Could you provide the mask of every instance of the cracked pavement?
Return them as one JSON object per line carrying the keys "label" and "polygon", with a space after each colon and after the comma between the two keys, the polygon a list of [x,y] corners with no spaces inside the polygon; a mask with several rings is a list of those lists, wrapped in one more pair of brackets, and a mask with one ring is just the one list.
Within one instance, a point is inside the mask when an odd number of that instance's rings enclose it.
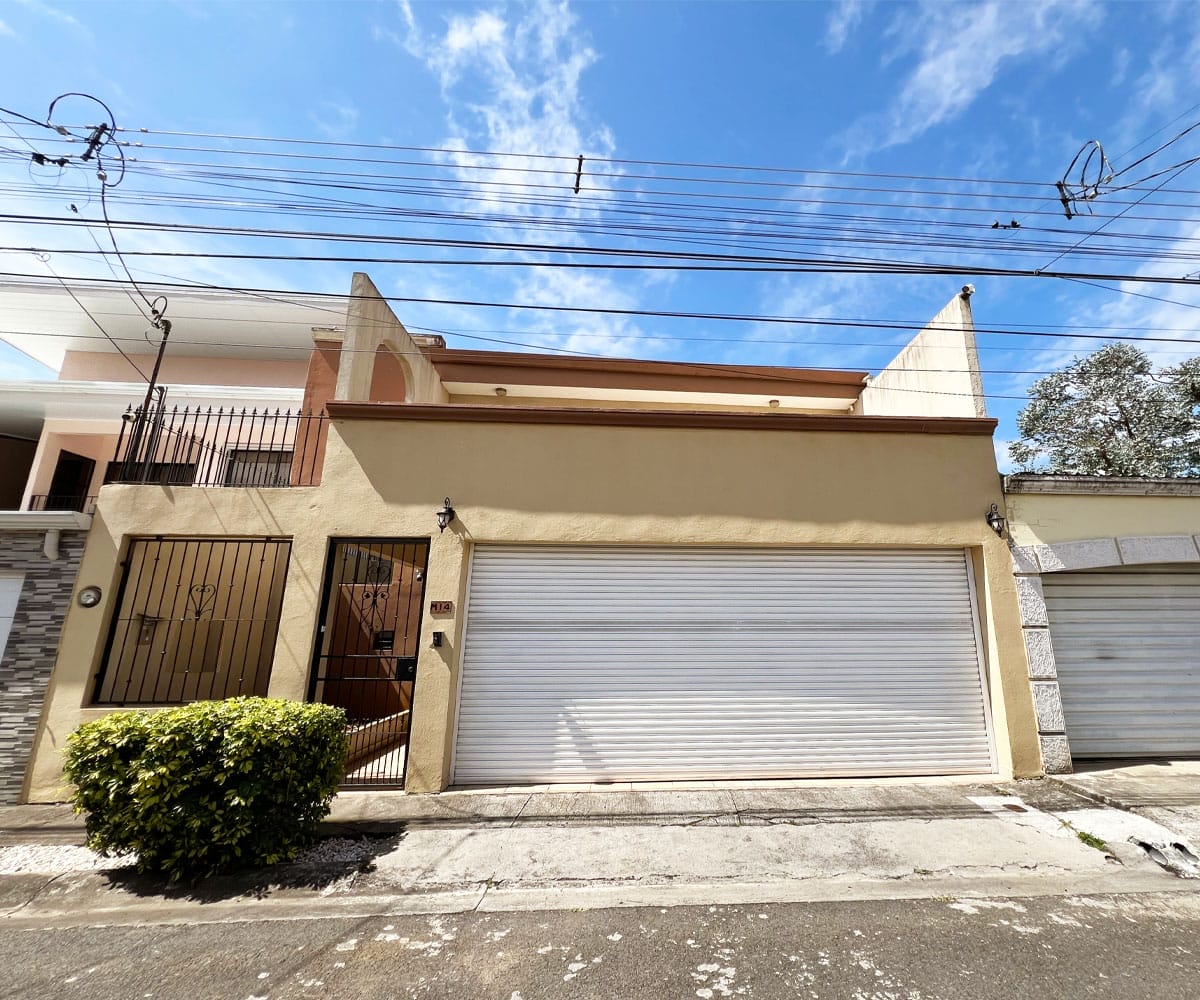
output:
{"label": "cracked pavement", "polygon": [[[594,791],[458,792],[429,797],[360,793],[340,796],[324,829],[334,836],[297,864],[205,881],[193,887],[166,887],[115,862],[104,871],[69,841],[82,842],[78,822],[51,810],[0,813],[0,873],[0,918],[9,923],[40,918],[87,920],[87,913],[151,918],[201,903],[212,913],[286,913],[308,906],[343,912],[371,912],[390,905],[408,912],[469,911],[845,899],[930,898],[950,894],[1045,894],[1093,891],[1128,892],[1177,889],[1181,872],[1167,870],[1131,841],[1142,838],[1168,845],[1177,834],[1061,783],[1042,781],[979,784],[933,780],[920,782]],[[20,844],[22,835],[37,842],[41,830],[51,854]]]}
{"label": "cracked pavement", "polygon": [[895,901],[707,905],[589,910],[304,916],[288,919],[178,923],[2,929],[7,971],[0,996],[40,1000],[79,997],[91,1000],[187,996],[190,1000],[318,1000],[326,998],[529,1000],[614,996],[627,1000],[758,998],[762,1000],[993,1000],[1018,996],[1190,1000],[1200,968],[1200,903],[1195,894],[1151,893],[1027,898],[957,898]]}
{"label": "cracked pavement", "polygon": [[624,998],[826,997],[859,1000],[981,1000],[1012,995],[1181,998],[1195,996],[1200,884],[1158,865],[1124,835],[1180,837],[1142,813],[1105,804],[1094,790],[1051,781],[988,783],[934,781],[597,791],[496,791],[413,796],[361,793],[339,797],[324,830],[329,836],[294,864],[172,887],[139,875],[125,862],[99,862],[81,849],[81,823],[60,807],[0,809],[0,940],[7,962],[0,998],[311,998],[498,998],[613,996]]}

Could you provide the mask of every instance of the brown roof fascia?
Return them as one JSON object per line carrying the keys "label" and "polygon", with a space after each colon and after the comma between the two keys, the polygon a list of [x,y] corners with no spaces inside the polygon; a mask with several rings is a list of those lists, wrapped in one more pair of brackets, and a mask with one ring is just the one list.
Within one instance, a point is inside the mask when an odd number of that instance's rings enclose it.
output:
{"label": "brown roof fascia", "polygon": [[620,388],[701,393],[731,393],[770,396],[800,396],[854,400],[861,394],[868,372],[737,365],[572,357],[504,352],[429,349],[424,352],[437,369],[444,382],[463,382],[490,385],[541,385],[595,388]]}
{"label": "brown roof fascia", "polygon": [[586,408],[554,408],[445,404],[413,404],[330,401],[325,409],[334,419],[431,421],[626,427],[798,431],[860,431],[864,432],[992,436],[998,422],[993,418],[927,417],[803,414],[772,412],[639,410],[613,410]]}

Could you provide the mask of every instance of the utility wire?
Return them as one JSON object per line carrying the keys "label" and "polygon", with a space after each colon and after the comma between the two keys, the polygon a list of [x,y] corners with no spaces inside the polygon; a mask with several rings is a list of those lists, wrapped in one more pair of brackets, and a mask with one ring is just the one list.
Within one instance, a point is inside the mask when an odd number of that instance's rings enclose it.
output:
{"label": "utility wire", "polygon": [[[1040,270],[1045,270],[1080,247],[1086,241],[1100,232],[1113,222],[1120,218],[1129,209],[1126,209],[1106,221],[1094,231],[1085,235],[1071,247],[1061,252]],[[1174,172],[1168,180],[1176,178],[1198,160],[1193,160],[1185,163]],[[1152,194],[1155,188],[1129,207],[1134,207]],[[1168,183],[1164,180],[1163,184]]]}
{"label": "utility wire", "polygon": [[[536,252],[575,255],[632,257],[641,260],[666,259],[722,264],[788,265],[805,273],[939,275],[963,275],[1040,278],[1070,278],[1156,284],[1196,284],[1195,279],[1166,275],[1124,274],[1049,270],[1049,265],[1035,269],[925,262],[891,262],[869,258],[848,258],[837,255],[818,257],[788,257],[699,253],[694,251],[669,253],[631,249],[469,240],[306,232],[298,230],[255,230],[242,227],[140,222],[136,220],[113,220],[109,223],[115,228],[252,236],[340,242],[435,245],[445,247],[473,247],[497,251]],[[81,224],[78,220],[9,214],[0,216],[0,220],[35,222],[44,225],[73,227]],[[171,256],[170,251],[158,256]]]}
{"label": "utility wire", "polygon": [[[790,326],[820,326],[828,321],[821,318],[809,318],[748,314],[627,309],[486,301],[407,296],[381,294],[377,297],[390,303],[410,303],[508,309],[512,310],[642,316],[677,319],[698,319],[725,322],[775,323]],[[1020,336],[1043,336],[1056,339],[1111,340],[1111,335],[1094,334],[988,329],[989,334]],[[297,294],[285,289],[267,289],[204,283],[202,287],[222,292],[283,296]],[[360,298],[364,301],[376,301],[376,297],[328,292],[306,292],[305,297],[348,302]],[[1130,339],[1154,343],[1180,343],[1196,346],[1197,339],[1185,337],[1139,337]],[[888,324],[873,321],[843,322],[839,325],[870,329],[891,328]],[[164,290],[186,290],[197,285],[161,282],[145,283]],[[71,278],[77,282],[101,286],[121,283],[113,279],[97,278]],[[28,275],[17,272],[0,272],[0,277],[28,278]]]}
{"label": "utility wire", "polygon": [[64,279],[53,269],[48,260],[41,261],[71,298],[103,336],[138,374],[143,380],[149,383],[149,378],[121,347],[116,340],[112,337],[79,299]]}
{"label": "utility wire", "polygon": [[[172,346],[218,347],[252,351],[289,352],[311,356],[313,347],[299,344],[257,344],[238,341],[182,340],[172,338]],[[40,332],[34,335],[24,331],[0,330],[0,335],[35,336],[41,338],[80,340],[92,339],[141,344],[143,339],[133,336],[106,336],[80,334]],[[430,327],[405,326],[410,332],[429,333],[492,344],[515,345],[520,343],[509,338],[492,337],[455,330]],[[1031,375],[1042,376],[1056,374],[1056,370],[1042,369],[981,368],[973,370],[986,375]],[[807,340],[780,342],[796,348],[812,346],[862,347],[870,345],[832,341],[820,342]],[[905,366],[904,372],[936,374],[968,373],[963,367],[933,367],[917,368]],[[763,366],[784,370],[847,371],[860,369],[831,369],[827,366],[792,364]],[[698,361],[656,358],[643,360],[675,365],[709,364]],[[541,353],[564,350],[552,345],[524,344]],[[607,339],[607,334],[573,333],[573,339]],[[377,348],[357,348],[340,347],[342,353],[376,353]],[[538,331],[510,334],[534,339],[547,335]],[[697,339],[646,336],[639,339],[646,341]],[[425,356],[425,351],[391,351],[402,356]],[[584,356],[616,360],[629,360],[610,355],[588,354]],[[862,370],[882,372],[887,366],[867,365]],[[712,363],[717,369],[739,371],[724,363]],[[878,345],[897,351],[904,344]]]}

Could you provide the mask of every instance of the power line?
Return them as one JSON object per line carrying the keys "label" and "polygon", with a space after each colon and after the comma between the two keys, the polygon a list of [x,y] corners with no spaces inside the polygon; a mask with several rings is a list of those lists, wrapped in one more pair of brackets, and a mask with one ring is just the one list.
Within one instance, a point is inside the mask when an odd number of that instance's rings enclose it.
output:
{"label": "power line", "polygon": [[[296,230],[257,230],[244,227],[213,226],[185,223],[152,223],[133,220],[113,220],[110,225],[117,228],[293,239],[392,244],[416,244],[458,248],[472,247],[498,251],[632,257],[642,259],[690,260],[724,264],[785,264],[805,273],[921,275],[968,275],[1001,277],[1064,278],[1156,284],[1196,285],[1196,279],[1163,275],[1121,274],[1018,268],[942,263],[889,262],[868,258],[847,258],[838,256],[781,258],[776,256],[728,255],[687,252],[667,253],[634,249],[470,240],[421,237],[377,236],[362,234],[315,233]],[[0,215],[0,219],[70,227],[79,225],[78,220],[9,214]]]}
{"label": "power line", "polygon": [[[896,350],[900,343],[870,343],[859,341],[796,341],[756,337],[752,339],[732,337],[690,337],[650,333],[627,333],[622,336],[639,339],[684,342],[706,342],[748,346],[806,345],[863,347]],[[870,320],[860,317],[821,316],[817,317],[793,317],[815,326],[850,327],[874,323],[878,329],[894,330],[905,335],[928,328],[940,329],[926,321],[897,318]],[[999,335],[1056,337],[1059,330],[1097,330],[1097,324],[1036,324],[1012,322],[1000,327],[974,325],[977,336]],[[243,318],[223,315],[189,312],[189,320],[214,320],[227,324],[250,323],[259,326],[274,324],[293,325],[295,321],[265,317]],[[1185,327],[1139,326],[1106,324],[1099,328],[1106,332],[1095,336],[1118,337],[1123,333],[1185,332]],[[405,323],[407,329],[449,333],[536,336],[539,332],[475,328],[446,331]],[[222,286],[138,268],[142,272],[177,282],[176,287],[191,289],[202,288],[225,291]],[[978,350],[1046,352],[1054,348],[979,345]],[[274,295],[257,295],[256,297],[302,308],[319,309],[316,305]],[[127,313],[93,309],[97,315],[124,317]],[[41,313],[62,312],[49,305],[38,307]],[[235,295],[255,294],[250,289],[232,289]],[[336,309],[324,309],[333,316],[343,316],[345,311]],[[1093,283],[1096,288],[1119,292],[1123,290]],[[1158,301],[1187,305],[1178,301],[1151,297]],[[79,279],[83,288],[93,279]]]}
{"label": "power line", "polygon": [[[791,326],[820,326],[828,321],[822,319],[750,314],[634,309],[594,306],[575,306],[387,295],[380,293],[379,298],[390,303],[407,303],[507,309],[519,311],[563,312],[682,319],[695,319],[725,322],[773,323]],[[986,329],[987,334],[1029,337],[1042,336],[1059,339],[1112,340],[1110,335],[1074,333]],[[269,289],[202,283],[202,287],[218,291],[259,295],[282,295],[297,294],[286,289]],[[327,292],[306,292],[305,297],[332,299],[345,302],[358,298],[374,302],[375,296],[357,297],[351,294]],[[1138,337],[1131,340],[1155,343],[1176,343],[1197,345],[1197,339],[1183,337]],[[870,329],[888,329],[894,326],[876,321],[843,322],[839,325]],[[184,290],[198,286],[173,282],[146,282],[155,288]],[[113,279],[97,278],[72,278],[71,280],[86,284],[112,285],[121,283]],[[28,278],[26,274],[18,272],[0,272],[0,277]]]}
{"label": "power line", "polygon": [[[1048,267],[1070,254],[1088,240],[1125,214],[1126,209],[1106,221],[1094,231],[1085,235],[1071,247],[1061,252],[1045,266]],[[1179,176],[1198,160],[1191,160],[1181,166],[1168,179],[1173,179]],[[1155,191],[1156,188],[1128,207],[1134,207]],[[1168,183],[1164,180],[1163,184]]]}
{"label": "power line", "polygon": [[[461,156],[558,162],[564,164],[561,174],[574,173],[577,153],[555,154],[372,143],[173,130],[141,128],[119,130],[126,134],[151,135],[310,146],[321,148],[347,148],[399,152],[413,152],[457,157]],[[874,179],[928,181],[947,183],[984,184],[1046,188],[1051,186],[1040,180],[991,179],[949,176],[736,164],[726,164],[689,161],[603,157],[584,153],[587,164],[603,163],[634,166],[654,166],[719,171],[811,176],[854,177]],[[201,147],[216,152],[227,152],[219,147]],[[470,166],[455,162],[449,166]],[[163,144],[161,148],[177,148]]]}
{"label": "power line", "polygon": [[[125,251],[128,256],[168,258],[228,260],[250,260],[303,263],[350,263],[425,266],[513,267],[543,269],[579,269],[700,271],[756,273],[807,273],[819,264],[844,261],[867,265],[886,262],[877,258],[848,257],[837,254],[827,254],[821,257],[803,258],[793,263],[786,258],[775,260],[763,257],[759,263],[708,264],[584,261],[524,259],[475,259],[439,257],[390,257],[355,255],[309,254],[283,254],[213,251],[144,251]],[[106,255],[107,251],[62,247],[57,248],[2,246],[0,251],[28,251],[85,257]],[[956,273],[977,273],[970,265],[962,264],[956,268]],[[682,256],[678,254],[662,253],[655,259],[667,259]],[[541,252],[582,253],[586,251],[573,249]],[[613,247],[613,256],[626,256],[627,252]],[[1180,254],[1178,259],[1192,261],[1193,256]],[[514,248],[504,246],[503,250],[512,252]]]}
{"label": "power line", "polygon": [[[734,374],[766,381],[808,383],[812,381],[810,377],[785,374],[788,369],[781,369],[777,372],[765,372],[733,365],[687,360],[670,360],[672,366],[689,368],[722,374]],[[628,359],[558,347],[485,337],[468,337],[480,341],[530,349],[536,352],[607,361]],[[905,392],[960,397],[974,397],[981,394],[892,386],[881,386],[864,384],[863,388],[873,388],[878,391]],[[264,345],[187,341],[174,341],[197,346],[218,346],[248,349],[302,350],[311,354],[312,348],[283,345],[268,348]],[[1026,399],[1022,396],[982,393],[986,398],[1003,399]],[[400,356],[425,356],[423,351],[392,351]],[[340,349],[347,353],[376,353],[377,348],[363,349]],[[928,372],[962,372],[962,369],[927,369]],[[923,371],[918,369],[907,369],[911,371]]]}
{"label": "power line", "polygon": [[42,262],[71,298],[103,336],[138,374],[143,380],[149,383],[149,379],[142,370],[125,352],[116,341],[105,329],[81,301],[77,297],[66,282],[51,266],[48,260],[43,260]]}

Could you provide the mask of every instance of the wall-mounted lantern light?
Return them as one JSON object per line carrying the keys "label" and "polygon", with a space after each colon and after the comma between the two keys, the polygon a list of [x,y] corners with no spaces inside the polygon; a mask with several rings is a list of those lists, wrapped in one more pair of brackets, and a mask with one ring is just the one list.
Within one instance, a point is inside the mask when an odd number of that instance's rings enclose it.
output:
{"label": "wall-mounted lantern light", "polygon": [[88,586],[81,590],[77,596],[78,603],[85,608],[92,608],[99,604],[102,596],[102,592],[100,588],[95,586]]}
{"label": "wall-mounted lantern light", "polygon": [[998,535],[1002,537],[1004,533],[1006,522],[1005,516],[1001,514],[996,503],[992,503],[985,516],[987,523]]}
{"label": "wall-mounted lantern light", "polygon": [[455,519],[456,513],[451,504],[450,498],[446,497],[442,508],[436,512],[436,517],[439,530],[442,533]]}

